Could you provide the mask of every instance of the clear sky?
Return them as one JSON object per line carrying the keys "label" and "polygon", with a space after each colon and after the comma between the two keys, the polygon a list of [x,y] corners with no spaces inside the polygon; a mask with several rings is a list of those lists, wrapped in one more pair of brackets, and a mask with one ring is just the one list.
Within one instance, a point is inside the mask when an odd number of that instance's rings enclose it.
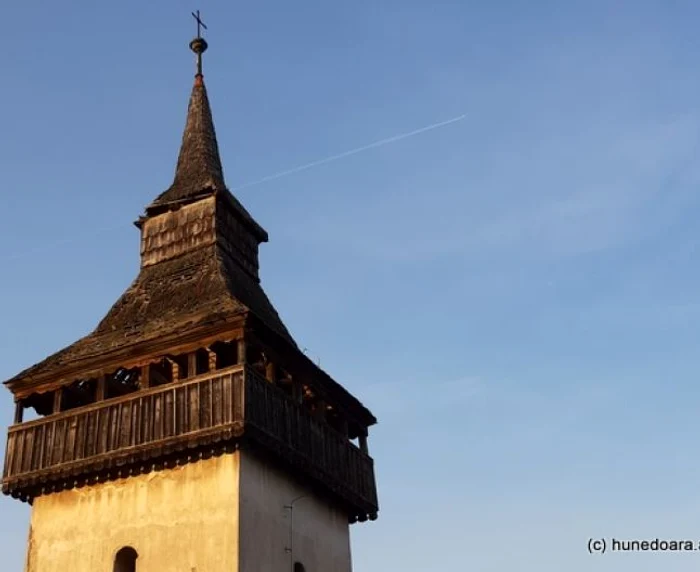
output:
{"label": "clear sky", "polygon": [[[130,224],[172,179],[193,73],[193,57],[186,47],[195,30],[190,11],[200,8],[209,26],[205,73],[228,185],[233,189],[285,170],[464,114],[462,121],[235,192],[271,236],[261,255],[263,285],[301,347],[366,404],[381,421],[369,437],[376,463],[381,509],[379,521],[351,527],[355,571],[697,571],[700,554],[587,554],[590,537],[700,539],[700,385],[700,230],[700,7],[697,2],[629,0],[545,1],[358,0],[351,2],[260,0],[253,2],[55,2],[2,2],[3,56],[0,96],[0,378],[5,379],[90,331],[137,274],[139,232]],[[20,571],[24,557],[29,507],[4,497],[0,501],[1,571]],[[11,422],[12,400],[8,392],[0,400],[0,426]]]}

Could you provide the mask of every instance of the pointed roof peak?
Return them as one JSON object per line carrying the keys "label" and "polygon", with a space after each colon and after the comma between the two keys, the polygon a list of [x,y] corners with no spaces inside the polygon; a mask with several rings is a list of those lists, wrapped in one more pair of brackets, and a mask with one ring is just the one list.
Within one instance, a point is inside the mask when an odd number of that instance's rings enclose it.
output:
{"label": "pointed roof peak", "polygon": [[225,190],[224,177],[212,115],[206,88],[201,74],[196,74],[190,98],[186,122],[178,158],[174,180],[171,186],[152,203],[149,208],[153,208],[174,202],[178,202],[213,192]]}
{"label": "pointed roof peak", "polygon": [[174,180],[171,186],[150,205],[149,210],[175,202],[180,202],[213,192],[225,190],[223,171],[211,110],[202,72],[202,55],[209,45],[200,35],[201,27],[205,27],[197,12],[194,16],[198,24],[198,36],[190,42],[190,49],[197,55],[197,69],[189,103],[186,123],[178,158]]}

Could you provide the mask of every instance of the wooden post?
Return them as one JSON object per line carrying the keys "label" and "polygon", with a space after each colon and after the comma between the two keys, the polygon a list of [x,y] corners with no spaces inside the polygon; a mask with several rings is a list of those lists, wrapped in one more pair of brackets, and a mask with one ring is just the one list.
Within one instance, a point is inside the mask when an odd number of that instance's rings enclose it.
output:
{"label": "wooden post", "polygon": [[191,352],[187,355],[188,363],[188,368],[187,377],[190,378],[195,377],[197,373],[197,356],[196,352]]}
{"label": "wooden post", "polygon": [[268,361],[266,364],[265,372],[266,374],[266,378],[268,382],[275,383],[276,379],[276,368],[274,363]]}
{"label": "wooden post", "polygon": [[171,367],[171,371],[172,381],[174,382],[178,382],[180,377],[179,366],[176,361],[171,359],[172,358],[166,358],[169,363]]}
{"label": "wooden post", "polygon": [[99,376],[97,380],[96,397],[96,403],[105,400],[106,396],[106,377],[104,374]]}
{"label": "wooden post", "polygon": [[242,338],[237,341],[237,364],[241,365],[242,364],[246,363],[247,359],[247,345],[245,340]]}
{"label": "wooden post", "polygon": [[61,411],[63,388],[59,388],[55,390],[54,395],[53,409],[53,413],[58,413]]}
{"label": "wooden post", "polygon": [[368,444],[367,440],[368,436],[366,430],[365,430],[359,434],[359,444],[360,448],[363,453],[368,454]]}
{"label": "wooden post", "polygon": [[150,363],[143,366],[141,371],[140,386],[143,389],[148,389],[151,385],[151,378]]}
{"label": "wooden post", "polygon": [[18,399],[15,403],[15,410],[14,423],[17,424],[22,423],[23,419],[24,404],[22,400]]}
{"label": "wooden post", "polygon": [[209,348],[207,348],[208,356],[208,367],[210,372],[214,371],[218,368],[217,361],[217,356],[216,352],[215,352]]}

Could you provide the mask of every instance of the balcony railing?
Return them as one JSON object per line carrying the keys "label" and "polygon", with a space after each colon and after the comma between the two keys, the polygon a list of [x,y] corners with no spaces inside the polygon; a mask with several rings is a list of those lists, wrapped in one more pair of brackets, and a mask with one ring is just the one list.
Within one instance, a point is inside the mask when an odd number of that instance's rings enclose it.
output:
{"label": "balcony railing", "polygon": [[212,450],[243,437],[272,453],[340,498],[349,509],[360,515],[376,513],[377,502],[372,459],[331,427],[313,418],[309,412],[248,367],[236,366],[181,382],[152,388],[10,427],[2,482],[3,492],[18,496],[29,497],[53,490],[59,482],[72,484],[99,479],[110,474],[131,474],[135,471],[145,471],[163,459],[183,458],[182,451]]}

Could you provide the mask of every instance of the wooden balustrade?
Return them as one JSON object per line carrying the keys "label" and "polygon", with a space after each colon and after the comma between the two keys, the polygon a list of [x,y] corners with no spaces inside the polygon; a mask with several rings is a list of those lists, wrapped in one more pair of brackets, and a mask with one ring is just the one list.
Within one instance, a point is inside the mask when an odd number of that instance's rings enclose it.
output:
{"label": "wooden balustrade", "polygon": [[18,496],[29,497],[51,490],[57,481],[73,484],[106,472],[123,471],[129,467],[145,470],[169,455],[218,443],[229,443],[240,437],[249,438],[341,497],[343,503],[358,514],[373,514],[378,510],[372,459],[330,426],[317,420],[302,406],[248,367],[239,365],[176,383],[158,386],[13,426],[9,430],[2,485],[3,492]]}
{"label": "wooden balustrade", "polygon": [[246,408],[246,431],[267,445],[275,448],[294,465],[310,467],[318,480],[335,485],[339,494],[365,509],[369,515],[377,511],[377,498],[373,464],[373,459],[363,452],[339,432],[315,418],[305,407],[297,405],[294,400],[249,368],[246,372],[245,394]]}

